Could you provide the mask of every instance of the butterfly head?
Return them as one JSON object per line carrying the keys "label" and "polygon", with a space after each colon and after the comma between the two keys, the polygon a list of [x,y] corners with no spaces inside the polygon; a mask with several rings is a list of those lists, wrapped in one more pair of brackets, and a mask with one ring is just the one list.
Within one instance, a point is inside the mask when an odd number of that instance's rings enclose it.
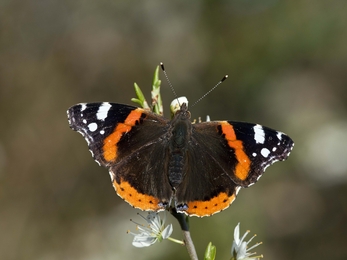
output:
{"label": "butterfly head", "polygon": [[191,115],[189,111],[188,112],[188,107],[187,103],[182,103],[180,109],[175,113],[175,117],[178,117],[182,120],[189,120],[191,117]]}

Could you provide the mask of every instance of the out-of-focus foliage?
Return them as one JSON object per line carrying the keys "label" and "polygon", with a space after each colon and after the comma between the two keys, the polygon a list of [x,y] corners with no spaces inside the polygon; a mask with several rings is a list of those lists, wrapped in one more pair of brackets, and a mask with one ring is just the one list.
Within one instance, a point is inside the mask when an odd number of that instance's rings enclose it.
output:
{"label": "out-of-focus foliage", "polygon": [[[137,211],[121,200],[114,192],[106,169],[96,166],[82,137],[69,129],[66,116],[67,107],[79,102],[106,101],[130,104],[130,99],[135,96],[132,84],[137,81],[149,101],[153,70],[162,61],[179,96],[186,95],[191,103],[197,100],[227,73],[230,78],[191,110],[193,118],[211,116],[212,120],[223,119],[256,122],[286,132],[297,142],[288,161],[271,166],[258,183],[249,189],[241,191],[238,198],[230,208],[212,217],[190,219],[191,233],[201,259],[210,240],[218,249],[217,259],[229,259],[234,227],[239,222],[246,228],[256,232],[263,244],[259,249],[266,259],[296,260],[307,259],[347,259],[347,199],[347,122],[346,117],[347,91],[347,0],[288,0],[160,1],[35,1],[3,0],[0,4],[0,249],[0,259],[188,259],[185,248],[165,241],[146,249],[138,249],[131,246],[132,236],[126,234]],[[174,95],[161,76],[164,112],[169,118],[168,107]],[[173,236],[180,237],[177,225]]]}

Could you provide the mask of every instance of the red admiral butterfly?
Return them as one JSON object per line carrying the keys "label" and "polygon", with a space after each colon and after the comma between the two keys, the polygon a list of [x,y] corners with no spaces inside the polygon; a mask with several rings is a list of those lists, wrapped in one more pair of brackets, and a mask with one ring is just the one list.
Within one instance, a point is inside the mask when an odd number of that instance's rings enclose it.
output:
{"label": "red admiral butterfly", "polygon": [[227,208],[234,200],[241,187],[248,187],[256,182],[261,176],[267,167],[277,161],[283,161],[289,156],[294,144],[290,137],[281,132],[257,124],[228,121],[216,121],[191,124],[190,114],[185,103],[181,104],[180,108],[170,120],[144,109],[128,105],[104,102],[105,103],[82,103],[71,107],[67,112],[70,127],[83,135],[87,142],[91,153],[98,164],[108,168],[113,185],[118,195],[131,205],[142,210],[160,211],[165,210],[172,202],[177,211],[192,216],[208,216]]}

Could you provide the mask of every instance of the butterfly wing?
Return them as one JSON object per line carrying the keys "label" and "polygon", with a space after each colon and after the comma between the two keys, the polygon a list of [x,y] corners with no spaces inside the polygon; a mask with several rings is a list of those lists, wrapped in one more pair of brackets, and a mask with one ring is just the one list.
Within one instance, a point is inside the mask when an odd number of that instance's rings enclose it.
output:
{"label": "butterfly wing", "polygon": [[[98,103],[78,104],[72,107],[67,111],[70,127],[74,130],[82,134],[88,143],[89,149],[97,163],[108,168],[110,173],[111,178],[118,195],[135,207],[144,210],[163,210],[170,201],[172,196],[172,189],[168,181],[165,169],[164,162],[167,155],[167,138],[168,120],[162,117],[143,109],[127,105],[104,102],[105,103]],[[154,185],[159,182],[162,186]]]}
{"label": "butterfly wing", "polygon": [[238,163],[235,168],[235,176],[234,181],[242,187],[248,187],[258,181],[267,168],[274,163],[278,161],[283,161],[287,159],[294,146],[294,142],[288,135],[270,128],[256,124],[228,121],[224,121],[221,125],[220,132],[224,134],[227,141],[227,146],[232,148],[235,153]]}
{"label": "butterfly wing", "polygon": [[293,145],[293,141],[286,135],[280,132],[255,124],[227,121],[220,121],[218,122],[209,122],[193,125],[193,130],[188,150],[188,159],[186,162],[186,167],[187,171],[181,184],[176,191],[176,207],[179,212],[183,212],[189,215],[206,216],[216,213],[228,207],[234,200],[240,187],[247,187],[255,183],[263,173],[268,166],[277,161],[284,160],[288,157]]}

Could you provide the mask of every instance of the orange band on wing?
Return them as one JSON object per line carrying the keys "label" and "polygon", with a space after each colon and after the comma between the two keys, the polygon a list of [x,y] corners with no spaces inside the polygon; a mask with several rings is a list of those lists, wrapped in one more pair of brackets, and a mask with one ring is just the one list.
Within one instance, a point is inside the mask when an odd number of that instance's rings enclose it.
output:
{"label": "orange band on wing", "polygon": [[111,134],[104,140],[103,151],[103,155],[105,160],[108,161],[115,161],[117,157],[117,144],[120,140],[123,134],[130,131],[131,129],[141,117],[142,113],[141,109],[136,109],[131,111],[127,118],[125,119],[124,123],[119,123],[112,134]]}
{"label": "orange band on wing", "polygon": [[248,176],[250,169],[250,164],[251,162],[244,150],[242,141],[238,140],[237,139],[235,132],[232,125],[231,125],[227,122],[222,122],[221,125],[223,134],[225,134],[225,137],[228,141],[228,145],[235,150],[236,160],[237,158],[238,163],[236,166],[235,170],[235,174],[241,181],[245,180]]}
{"label": "orange band on wing", "polygon": [[127,182],[121,179],[120,183],[117,183],[115,179],[113,182],[113,185],[118,195],[131,205],[136,208],[138,208],[142,210],[148,210],[157,211],[165,208],[163,208],[159,206],[159,199],[149,195],[147,195],[140,193]]}
{"label": "orange band on wing", "polygon": [[201,217],[205,216],[209,216],[213,214],[217,213],[226,208],[235,200],[235,194],[231,195],[233,196],[228,196],[227,193],[222,192],[217,196],[208,201],[195,201],[187,203],[188,208],[185,212],[189,215],[193,215]]}

